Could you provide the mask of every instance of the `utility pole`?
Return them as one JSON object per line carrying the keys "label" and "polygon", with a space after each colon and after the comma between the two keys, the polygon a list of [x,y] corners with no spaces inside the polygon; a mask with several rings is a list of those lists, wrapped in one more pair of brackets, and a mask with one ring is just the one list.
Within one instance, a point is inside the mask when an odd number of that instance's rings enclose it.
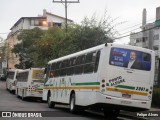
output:
{"label": "utility pole", "polygon": [[69,4],[72,3],[79,3],[79,0],[74,1],[76,0],[69,0],[71,1],[65,0],[53,0],[54,3],[62,3],[65,7],[65,20],[66,18],[65,22],[66,34],[67,32],[67,26],[68,28],[67,21],[67,12],[68,2]]}

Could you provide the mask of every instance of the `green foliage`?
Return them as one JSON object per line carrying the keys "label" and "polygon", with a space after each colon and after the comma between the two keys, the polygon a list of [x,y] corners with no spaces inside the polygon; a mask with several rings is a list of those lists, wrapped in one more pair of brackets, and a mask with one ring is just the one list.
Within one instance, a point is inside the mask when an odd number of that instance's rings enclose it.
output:
{"label": "green foliage", "polygon": [[37,40],[35,47],[36,45],[37,51],[37,55],[38,53],[37,60],[37,66],[40,65],[40,66],[44,66],[49,60],[59,57],[59,51],[58,53],[60,46],[58,45],[60,45],[64,38],[64,33],[60,28],[54,27],[52,28],[48,29],[50,30],[45,31],[43,38],[41,38],[38,42]]}
{"label": "green foliage", "polygon": [[160,108],[160,87],[154,87],[153,91],[152,102],[152,107],[156,107]]}
{"label": "green foliage", "polygon": [[94,16],[90,19],[86,17],[85,17],[81,24],[75,24],[69,27],[66,35],[64,28],[60,29],[59,27],[53,27],[49,29],[44,31],[38,28],[37,28],[30,30],[25,30],[21,32],[18,36],[18,40],[22,41],[21,42],[14,46],[13,52],[18,54],[21,55],[21,54],[27,58],[31,61],[26,61],[17,65],[16,66],[20,68],[24,65],[26,68],[31,67],[31,62],[34,67],[42,67],[46,65],[48,61],[66,55],[86,49],[100,44],[111,42],[113,42],[113,38],[115,34],[113,27],[111,24],[113,21],[109,22],[109,18],[104,18],[106,17],[100,18],[102,19],[98,21]]}

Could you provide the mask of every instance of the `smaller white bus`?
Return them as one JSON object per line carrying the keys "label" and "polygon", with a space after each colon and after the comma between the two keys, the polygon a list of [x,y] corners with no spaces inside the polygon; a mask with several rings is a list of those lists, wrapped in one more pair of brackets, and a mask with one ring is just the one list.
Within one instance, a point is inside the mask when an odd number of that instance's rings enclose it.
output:
{"label": "smaller white bus", "polygon": [[42,96],[42,92],[44,83],[44,69],[42,68],[29,68],[31,69],[26,69],[22,71],[19,72],[17,78],[16,89],[16,93],[17,97],[21,97],[23,101],[26,97],[40,98],[41,100]]}
{"label": "smaller white bus", "polygon": [[10,69],[7,73],[6,85],[6,89],[9,90],[9,91],[14,93],[15,92],[16,78],[18,71],[20,71],[20,69]]}

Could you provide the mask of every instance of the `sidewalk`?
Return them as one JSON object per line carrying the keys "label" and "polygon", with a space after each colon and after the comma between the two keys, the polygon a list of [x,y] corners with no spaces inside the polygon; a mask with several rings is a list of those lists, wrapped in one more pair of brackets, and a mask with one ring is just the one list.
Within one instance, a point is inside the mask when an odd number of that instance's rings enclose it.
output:
{"label": "sidewalk", "polygon": [[152,108],[148,111],[160,111],[160,108]]}

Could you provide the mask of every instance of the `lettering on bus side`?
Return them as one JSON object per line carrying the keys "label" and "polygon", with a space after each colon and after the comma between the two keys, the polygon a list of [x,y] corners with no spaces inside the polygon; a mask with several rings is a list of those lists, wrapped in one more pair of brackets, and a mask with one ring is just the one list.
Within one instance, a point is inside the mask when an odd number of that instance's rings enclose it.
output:
{"label": "lettering on bus side", "polygon": [[146,91],[146,88],[144,87],[136,87],[136,90],[141,91]]}
{"label": "lettering on bus side", "polygon": [[117,76],[119,77],[116,77],[112,79],[109,80],[110,86],[114,86],[125,82],[125,79],[122,78],[122,76]]}

